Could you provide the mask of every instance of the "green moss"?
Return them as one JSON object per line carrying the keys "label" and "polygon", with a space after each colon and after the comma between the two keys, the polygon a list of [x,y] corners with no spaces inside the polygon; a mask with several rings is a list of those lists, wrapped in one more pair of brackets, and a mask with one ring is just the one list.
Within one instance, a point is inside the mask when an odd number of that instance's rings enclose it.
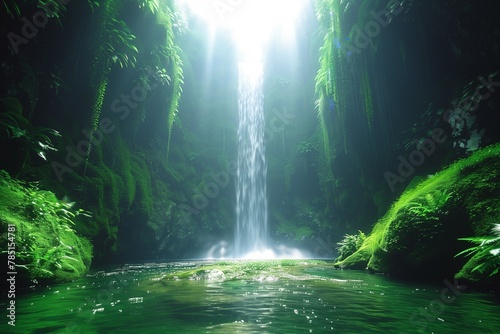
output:
{"label": "green moss", "polygon": [[149,171],[143,159],[141,159],[135,154],[132,158],[132,174],[135,179],[136,183],[136,196],[134,206],[139,212],[147,217],[151,214],[153,205],[153,196],[152,192],[151,179]]}
{"label": "green moss", "polygon": [[370,130],[372,129],[374,116],[372,96],[372,91],[370,83],[370,79],[368,75],[368,69],[365,63],[365,70],[363,71],[360,92],[363,99],[364,104],[364,108]]}
{"label": "green moss", "polygon": [[[299,269],[310,266],[320,265],[324,266],[333,265],[324,261],[318,260],[308,260],[281,259],[277,260],[263,260],[259,261],[249,260],[234,260],[220,261],[175,272],[164,276],[163,279],[168,280],[202,279],[216,270],[222,272],[225,280],[240,280],[253,279],[262,275],[270,276],[268,275],[282,276],[285,272],[281,269],[284,267],[290,268],[293,267]],[[292,272],[289,268],[287,272]]]}
{"label": "green moss", "polygon": [[115,165],[119,167],[119,171],[120,179],[123,184],[123,187],[121,192],[121,196],[123,196],[124,206],[126,209],[130,208],[132,204],[135,197],[136,189],[136,183],[133,177],[132,172],[131,157],[131,153],[125,142],[122,135],[117,135],[115,142],[113,146],[116,153],[115,158],[116,160]]}
{"label": "green moss", "polygon": [[497,217],[500,213],[500,200],[497,195],[500,191],[500,177],[498,173],[500,166],[500,143],[478,151],[468,158],[458,161],[412,188],[407,190],[396,200],[388,211],[374,226],[370,234],[357,252],[336,264],[346,267],[361,266],[368,259],[367,267],[373,270],[403,276],[432,276],[441,278],[457,272],[465,264],[463,259],[454,259],[454,255],[465,248],[464,244],[456,239],[468,236],[472,233],[479,235],[491,230],[491,217]]}
{"label": "green moss", "polygon": [[[11,233],[9,242],[15,242],[16,260],[16,270],[20,278],[53,281],[65,281],[77,278],[87,272],[90,266],[92,257],[92,247],[89,241],[78,235],[73,229],[75,217],[85,213],[81,210],[76,210],[71,207],[75,204],[59,201],[53,193],[39,189],[36,185],[13,179],[4,171],[0,171],[0,221],[2,231]],[[2,249],[7,249],[6,238],[2,238]]]}

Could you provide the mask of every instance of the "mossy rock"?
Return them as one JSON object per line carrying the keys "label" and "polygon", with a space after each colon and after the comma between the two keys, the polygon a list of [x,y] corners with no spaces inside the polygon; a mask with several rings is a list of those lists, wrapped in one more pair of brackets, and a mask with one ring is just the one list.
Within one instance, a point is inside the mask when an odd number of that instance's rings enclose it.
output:
{"label": "mossy rock", "polygon": [[[285,278],[291,273],[297,272],[306,267],[321,265],[322,266],[332,266],[334,264],[319,260],[299,260],[283,259],[281,260],[262,260],[258,261],[248,260],[220,261],[190,268],[184,269],[164,276],[162,280],[210,280],[214,281],[243,280],[275,280]],[[284,270],[285,266],[288,269]]]}
{"label": "mossy rock", "polygon": [[412,188],[405,191],[393,204],[387,213],[375,224],[371,233],[357,252],[336,264],[346,268],[360,268],[364,266],[373,271],[385,273],[404,278],[439,280],[460,273],[457,277],[466,277],[477,282],[488,279],[475,273],[471,277],[471,269],[475,260],[462,257],[455,258],[456,254],[470,246],[457,239],[465,237],[487,235],[493,226],[491,218],[500,216],[500,172],[500,144],[482,149],[465,159],[458,161]]}
{"label": "mossy rock", "polygon": [[77,234],[73,228],[74,220],[81,212],[72,208],[72,204],[62,202],[51,192],[38,189],[35,185],[11,178],[6,172],[0,170],[0,232],[7,232],[1,242],[2,249],[7,249],[7,241],[15,246],[15,268],[9,269],[17,272],[19,281],[36,280],[40,282],[57,282],[73,280],[83,275],[89,270],[92,259],[92,245],[88,240]]}

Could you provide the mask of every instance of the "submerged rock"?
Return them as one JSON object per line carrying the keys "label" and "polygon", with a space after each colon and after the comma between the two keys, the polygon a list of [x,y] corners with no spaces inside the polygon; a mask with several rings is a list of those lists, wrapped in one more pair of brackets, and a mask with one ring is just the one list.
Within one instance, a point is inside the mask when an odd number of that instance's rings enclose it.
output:
{"label": "submerged rock", "polygon": [[217,269],[212,269],[208,270],[204,270],[196,273],[190,277],[190,280],[197,280],[216,281],[223,281],[226,279],[225,275],[221,270]]}
{"label": "submerged rock", "polygon": [[239,280],[265,282],[273,282],[283,278],[292,279],[299,279],[299,277],[307,278],[310,276],[303,273],[302,270],[320,265],[323,267],[333,267],[333,263],[317,260],[261,260],[257,261],[249,260],[236,260],[234,261],[220,261],[213,263],[208,263],[200,267],[183,269],[166,275],[159,279],[160,282],[189,280],[196,281],[222,281]]}

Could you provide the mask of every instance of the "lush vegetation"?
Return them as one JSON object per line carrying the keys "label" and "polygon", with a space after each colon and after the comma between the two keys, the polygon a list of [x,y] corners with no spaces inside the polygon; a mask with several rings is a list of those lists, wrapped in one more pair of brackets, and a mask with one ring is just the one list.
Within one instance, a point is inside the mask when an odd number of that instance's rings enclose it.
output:
{"label": "lush vegetation", "polygon": [[[411,276],[427,275],[432,267],[434,277],[452,272],[467,280],[486,280],[497,271],[496,240],[490,231],[498,216],[496,194],[498,180],[495,173],[497,145],[475,152],[500,141],[498,108],[500,95],[495,93],[500,52],[496,45],[500,32],[497,28],[498,5],[481,2],[474,6],[465,0],[424,1],[362,0],[316,0],[297,27],[297,51],[288,50],[278,38],[270,42],[265,81],[266,139],[270,234],[277,243],[317,250],[316,256],[334,257],[337,244],[338,265]],[[1,36],[7,36],[8,52],[1,55],[0,84],[0,144],[5,150],[0,166],[5,187],[2,224],[15,220],[24,234],[40,206],[56,219],[43,225],[47,233],[68,233],[63,245],[48,236],[46,240],[36,233],[37,248],[23,252],[26,263],[36,263],[26,277],[63,277],[87,270],[90,239],[95,263],[144,259],[199,256],[221,240],[232,240],[234,216],[234,163],[237,152],[236,56],[229,35],[222,31],[214,41],[205,25],[188,18],[174,0],[143,0],[53,1],[47,23],[29,38],[23,36],[24,19],[44,10],[46,2],[4,0],[0,7],[2,15]],[[396,174],[400,161],[421,150],[438,128],[444,138],[407,177]],[[22,209],[16,199],[29,192],[36,200]],[[462,237],[478,244],[456,258],[466,247]],[[476,95],[478,90],[490,93],[485,99]],[[216,197],[208,194],[216,183]]]}
{"label": "lush vegetation", "polygon": [[[82,221],[92,219],[88,212],[75,208],[75,204],[60,200],[51,192],[39,189],[37,183],[28,183],[12,178],[4,171],[0,171],[0,227],[3,236],[1,242],[3,259],[14,254],[14,259],[9,257],[16,266],[9,271],[18,273],[20,279],[44,281],[64,281],[74,279],[84,274],[89,270],[92,258],[92,244],[76,232],[77,227]],[[12,254],[7,250],[13,250]]]}
{"label": "lush vegetation", "polygon": [[[442,278],[451,273],[459,273],[458,277],[472,281],[485,281],[494,270],[498,260],[494,255],[498,239],[486,237],[490,234],[492,222],[500,214],[497,195],[500,186],[497,172],[500,165],[500,145],[494,145],[478,151],[468,158],[460,160],[403,193],[387,212],[376,224],[359,249],[352,255],[340,261],[338,265],[346,267],[366,267],[371,270],[412,278]],[[482,236],[470,240],[483,243],[478,246],[464,252],[477,254],[464,263],[462,256],[453,260],[455,254],[464,249],[464,242],[457,240],[470,235]]]}
{"label": "lush vegetation", "polygon": [[357,235],[352,235],[346,234],[341,241],[336,244],[338,245],[337,250],[338,256],[337,261],[340,261],[350,256],[360,249],[367,236],[360,230]]}
{"label": "lush vegetation", "polygon": [[477,271],[482,275],[488,274],[491,277],[500,273],[500,224],[494,224],[492,231],[492,236],[487,236],[463,238],[459,240],[463,240],[468,241],[476,244],[476,246],[471,247],[457,254],[457,256],[463,255],[472,257],[467,264],[458,275],[459,277],[464,276],[466,277],[473,274]]}
{"label": "lush vegetation", "polygon": [[[185,168],[178,174],[167,162],[174,123],[177,118],[183,81],[181,52],[175,40],[183,33],[182,12],[177,11],[173,1],[111,1],[53,3],[45,29],[37,31],[37,38],[29,39],[27,43],[11,43],[11,55],[5,56],[0,93],[2,109],[0,116],[1,142],[11,159],[2,162],[0,167],[21,179],[40,181],[40,189],[50,189],[60,197],[67,196],[92,213],[93,219],[79,222],[76,228],[96,245],[94,258],[97,262],[117,256],[132,256],[140,246],[148,256],[166,242],[163,238],[177,238],[181,240],[188,235],[185,230],[172,226],[182,219],[183,210],[162,210],[163,216],[152,219],[154,196],[165,199],[164,205],[172,207],[175,194],[169,190],[165,179],[154,181],[153,174],[160,169],[169,178],[193,172]],[[35,1],[16,2],[4,1],[4,8],[11,17],[2,28],[6,35],[16,33],[23,25],[21,18],[30,13],[44,12],[48,9]],[[144,240],[134,240],[139,234],[148,235]],[[172,154],[178,155],[181,149],[177,146]],[[47,61],[39,62],[40,57]]]}

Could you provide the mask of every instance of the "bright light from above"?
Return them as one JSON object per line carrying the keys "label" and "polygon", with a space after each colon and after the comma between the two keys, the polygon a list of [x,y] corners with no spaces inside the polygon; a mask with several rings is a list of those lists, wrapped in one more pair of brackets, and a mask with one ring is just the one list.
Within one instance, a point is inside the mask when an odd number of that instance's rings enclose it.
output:
{"label": "bright light from above", "polygon": [[307,0],[181,0],[197,15],[207,20],[212,28],[223,28],[228,29],[232,32],[242,59],[239,60],[252,61],[261,60],[262,54],[271,35],[279,33],[286,38],[293,38],[295,31],[295,22],[304,4]]}

